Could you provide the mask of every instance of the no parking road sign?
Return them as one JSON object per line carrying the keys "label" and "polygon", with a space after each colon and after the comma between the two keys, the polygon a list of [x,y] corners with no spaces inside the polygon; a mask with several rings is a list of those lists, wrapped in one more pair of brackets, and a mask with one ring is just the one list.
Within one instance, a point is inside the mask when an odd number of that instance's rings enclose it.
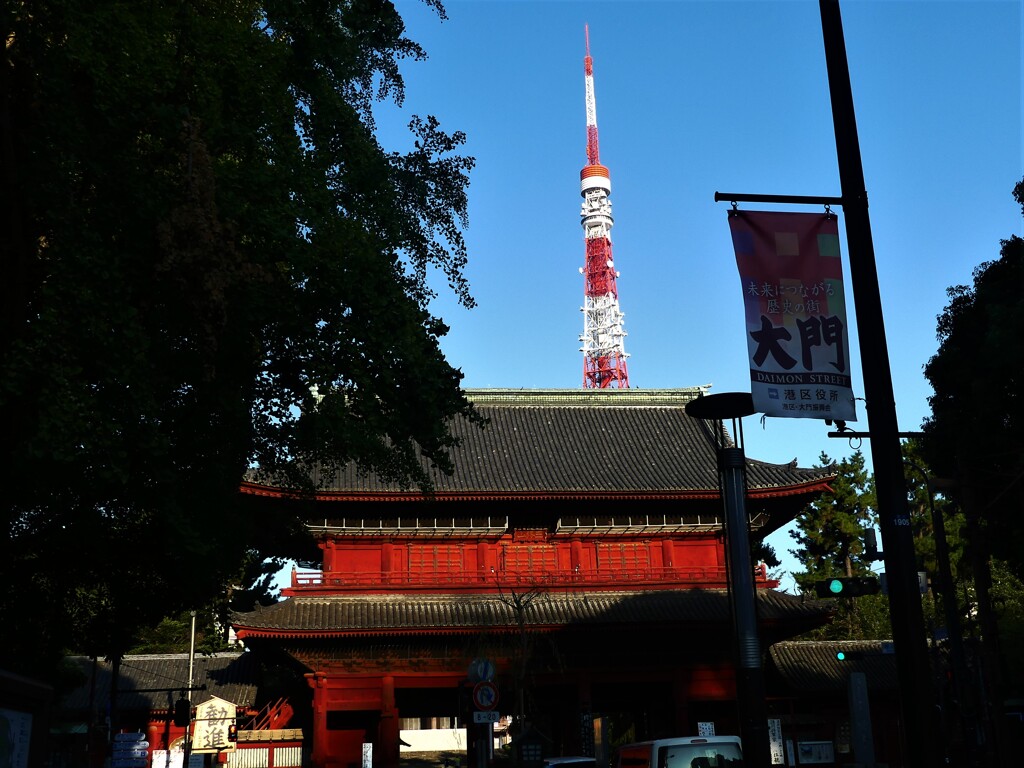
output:
{"label": "no parking road sign", "polygon": [[473,701],[478,710],[490,710],[494,708],[498,701],[498,693],[496,685],[492,682],[488,681],[481,681],[476,684],[473,689]]}

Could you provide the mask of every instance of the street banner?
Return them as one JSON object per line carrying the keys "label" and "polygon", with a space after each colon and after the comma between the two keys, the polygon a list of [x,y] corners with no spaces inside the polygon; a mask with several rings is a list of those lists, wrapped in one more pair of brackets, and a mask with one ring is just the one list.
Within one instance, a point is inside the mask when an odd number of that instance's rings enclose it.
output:
{"label": "street banner", "polygon": [[732,210],[728,216],[743,293],[752,396],[755,410],[770,416],[856,421],[856,415],[850,368],[849,341],[837,217],[830,213],[767,212]]}

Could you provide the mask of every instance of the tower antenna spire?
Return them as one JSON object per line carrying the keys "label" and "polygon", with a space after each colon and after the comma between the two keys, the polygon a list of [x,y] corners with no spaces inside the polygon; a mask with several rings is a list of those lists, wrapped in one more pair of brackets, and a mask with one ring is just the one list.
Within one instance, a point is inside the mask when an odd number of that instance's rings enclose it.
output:
{"label": "tower antenna spire", "polygon": [[629,387],[624,342],[623,314],[619,307],[616,279],[619,275],[612,259],[611,229],[613,221],[609,197],[611,188],[609,169],[600,163],[599,154],[593,69],[589,40],[589,26],[585,24],[586,54],[584,59],[587,142],[587,163],[580,172],[582,203],[581,219],[585,240],[585,265],[579,270],[585,277],[584,296],[584,331],[580,338],[584,360],[583,388],[625,388]]}
{"label": "tower antenna spire", "polygon": [[596,103],[593,74],[593,60],[590,53],[589,36],[589,26],[585,25],[586,52],[584,60],[585,78],[585,87],[587,130],[587,155],[588,165],[596,165],[600,164],[596,112]]}

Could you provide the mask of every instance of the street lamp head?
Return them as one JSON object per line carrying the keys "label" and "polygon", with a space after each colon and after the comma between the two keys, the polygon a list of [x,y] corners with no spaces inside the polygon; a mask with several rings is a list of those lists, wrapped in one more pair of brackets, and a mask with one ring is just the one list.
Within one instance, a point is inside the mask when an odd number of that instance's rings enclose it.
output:
{"label": "street lamp head", "polygon": [[687,403],[684,410],[690,417],[709,420],[721,420],[741,418],[756,413],[751,394],[747,392],[729,392],[701,396]]}

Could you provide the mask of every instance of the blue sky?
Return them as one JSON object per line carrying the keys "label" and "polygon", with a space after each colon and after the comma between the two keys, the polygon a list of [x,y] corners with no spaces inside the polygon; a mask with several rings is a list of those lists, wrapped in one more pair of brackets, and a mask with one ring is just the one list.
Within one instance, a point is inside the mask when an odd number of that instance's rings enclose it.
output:
{"label": "blue sky", "polygon": [[[402,109],[383,104],[378,111],[379,137],[388,149],[408,147],[405,125],[412,114],[435,114],[445,129],[467,132],[466,152],[478,161],[471,177],[468,275],[478,306],[468,312],[457,305],[441,280],[434,310],[452,327],[442,346],[450,362],[465,373],[465,387],[581,387],[583,241],[579,221],[579,169],[585,164],[584,25],[589,23],[602,162],[611,169],[615,257],[632,387],[649,388],[711,385],[711,392],[749,391],[742,299],[727,223],[728,203],[714,203],[714,192],[839,196],[840,188],[818,5],[813,1],[575,1],[449,0],[444,23],[419,0],[399,0],[409,36],[426,47],[427,61],[402,63],[407,91]],[[975,265],[998,257],[1000,240],[1024,231],[1011,189],[1024,175],[1022,140],[1022,3],[1015,0],[846,0],[841,6],[900,429],[916,431],[927,414],[930,389],[921,369],[936,349],[935,322],[951,285],[969,283]],[[822,451],[839,458],[852,452],[847,442],[828,438],[820,420],[748,418],[744,424],[748,457],[812,466]],[[863,396],[855,316],[849,316],[854,387]],[[843,212],[838,208],[847,282],[849,274]],[[772,539],[781,556],[791,544],[786,535]],[[859,402],[860,430],[869,425]]]}

